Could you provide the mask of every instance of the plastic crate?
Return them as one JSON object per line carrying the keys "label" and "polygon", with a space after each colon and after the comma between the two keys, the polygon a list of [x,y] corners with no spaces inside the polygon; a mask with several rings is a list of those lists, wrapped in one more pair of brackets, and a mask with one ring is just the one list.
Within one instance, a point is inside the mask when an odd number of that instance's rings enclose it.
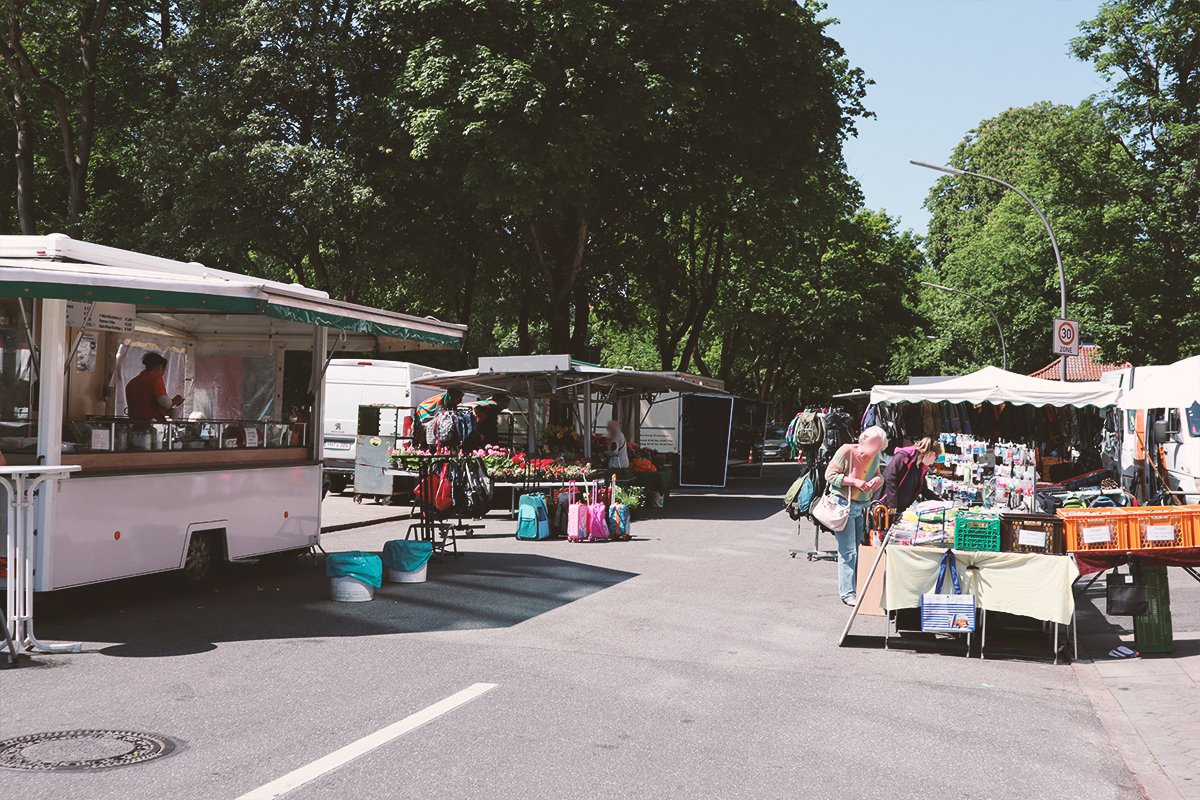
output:
{"label": "plastic crate", "polygon": [[1136,583],[1147,586],[1149,596],[1149,615],[1133,617],[1136,648],[1142,653],[1168,653],[1173,651],[1174,644],[1167,570],[1165,566],[1135,563],[1132,569]]}
{"label": "plastic crate", "polygon": [[985,516],[969,514],[959,514],[955,521],[954,540],[954,549],[959,550],[999,552],[1001,544],[1001,519],[997,516]]}
{"label": "plastic crate", "polygon": [[1188,548],[1200,546],[1198,531],[1200,527],[1200,508],[1192,506],[1145,506],[1129,510],[1132,540],[1131,545],[1134,549],[1143,549],[1152,550],[1178,548]]}
{"label": "plastic crate", "polygon": [[1067,552],[1124,551],[1132,549],[1130,534],[1132,516],[1124,509],[1119,508],[1081,509],[1065,509],[1058,509],[1057,515],[1063,519]]}
{"label": "plastic crate", "polygon": [[[1001,547],[1003,552],[1032,553],[1062,555],[1066,554],[1066,548],[1063,519],[1054,515],[1038,514],[1006,514],[1001,514]],[[1027,543],[1020,543],[1023,537]],[[1045,546],[1038,546],[1043,540]],[[1022,532],[1027,532],[1026,536],[1022,537]]]}

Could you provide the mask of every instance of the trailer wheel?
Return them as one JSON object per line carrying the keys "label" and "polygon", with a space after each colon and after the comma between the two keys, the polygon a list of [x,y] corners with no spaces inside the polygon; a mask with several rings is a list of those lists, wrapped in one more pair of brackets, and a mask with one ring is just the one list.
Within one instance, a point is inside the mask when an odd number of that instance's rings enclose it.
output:
{"label": "trailer wheel", "polygon": [[353,497],[353,503],[361,505],[363,498],[361,494],[354,494]]}
{"label": "trailer wheel", "polygon": [[211,581],[218,571],[224,556],[219,533],[214,531],[195,532],[189,541],[183,568],[183,577],[189,585],[200,585]]}

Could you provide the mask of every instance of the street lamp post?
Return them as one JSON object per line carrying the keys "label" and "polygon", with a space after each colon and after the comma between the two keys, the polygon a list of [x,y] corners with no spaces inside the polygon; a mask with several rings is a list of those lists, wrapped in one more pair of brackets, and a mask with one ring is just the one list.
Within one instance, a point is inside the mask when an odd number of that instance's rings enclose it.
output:
{"label": "street lamp post", "polygon": [[[1016,193],[1032,208],[1042,221],[1049,236],[1056,262],[1060,285],[1060,314],[1063,319],[1067,319],[1067,294],[1064,270],[1057,240],[1048,219],[1038,206],[1022,191],[1011,184],[991,176],[950,167],[910,159],[910,164],[935,170],[956,176],[966,176],[986,180],[997,184]],[[1065,382],[1067,378],[1067,362],[1064,355],[1061,359],[1061,381]]]}
{"label": "street lamp post", "polygon": [[1008,367],[1007,360],[1006,346],[1001,324],[998,318],[987,303],[981,298],[973,294],[960,289],[934,283],[922,281],[922,285],[939,290],[962,295],[974,300],[984,307],[987,312],[992,318],[997,328],[1002,352],[1002,368],[1007,371]]}

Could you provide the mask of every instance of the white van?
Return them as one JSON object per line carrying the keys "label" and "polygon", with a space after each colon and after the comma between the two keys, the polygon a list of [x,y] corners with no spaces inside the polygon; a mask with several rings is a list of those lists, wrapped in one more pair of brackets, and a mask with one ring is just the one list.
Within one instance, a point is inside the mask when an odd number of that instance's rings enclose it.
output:
{"label": "white van", "polygon": [[[1122,424],[1119,469],[1125,488],[1133,487],[1144,502],[1155,491],[1146,492],[1144,486],[1166,483],[1166,488],[1192,504],[1200,497],[1200,358],[1192,357],[1172,364],[1122,369],[1104,374],[1101,380],[1123,387],[1121,419]],[[1128,402],[1136,397],[1154,401],[1150,403]],[[1158,454],[1161,447],[1162,463],[1158,464]]]}
{"label": "white van", "polygon": [[332,492],[342,492],[353,482],[355,459],[358,409],[360,405],[389,404],[415,408],[418,404],[441,391],[432,387],[414,385],[422,378],[442,374],[442,370],[413,363],[368,359],[332,359],[325,375],[325,401],[323,459],[325,474]]}

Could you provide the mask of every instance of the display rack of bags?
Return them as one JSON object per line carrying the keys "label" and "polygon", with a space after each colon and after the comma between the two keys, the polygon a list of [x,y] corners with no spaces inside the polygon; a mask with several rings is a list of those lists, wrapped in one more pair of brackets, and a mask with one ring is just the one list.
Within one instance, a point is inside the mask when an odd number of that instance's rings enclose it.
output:
{"label": "display rack of bags", "polygon": [[413,494],[419,521],[410,525],[406,538],[432,542],[436,553],[450,549],[457,555],[457,534],[470,535],[481,526],[464,523],[464,518],[482,518],[491,507],[492,482],[482,458],[453,455],[423,455],[414,457],[417,461],[417,482]]}

